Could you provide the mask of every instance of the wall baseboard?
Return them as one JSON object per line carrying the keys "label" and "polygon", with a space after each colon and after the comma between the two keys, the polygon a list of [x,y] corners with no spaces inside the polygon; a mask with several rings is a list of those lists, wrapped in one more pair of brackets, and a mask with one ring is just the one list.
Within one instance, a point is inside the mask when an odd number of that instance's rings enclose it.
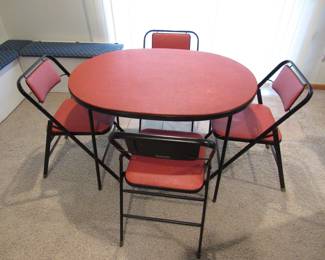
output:
{"label": "wall baseboard", "polygon": [[325,84],[312,84],[312,86],[314,89],[325,90]]}

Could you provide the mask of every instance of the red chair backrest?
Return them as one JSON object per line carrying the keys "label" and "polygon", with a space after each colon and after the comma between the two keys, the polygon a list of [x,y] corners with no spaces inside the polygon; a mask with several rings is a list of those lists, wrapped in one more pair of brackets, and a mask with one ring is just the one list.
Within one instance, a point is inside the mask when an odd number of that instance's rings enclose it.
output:
{"label": "red chair backrest", "polygon": [[35,70],[26,77],[26,83],[38,100],[39,102],[43,103],[45,100],[47,95],[53,87],[55,87],[61,80],[60,76],[56,70],[53,66],[53,62],[49,60],[46,60],[37,66]]}
{"label": "red chair backrest", "polygon": [[153,33],[152,36],[152,48],[162,48],[181,49],[185,49],[189,50],[191,46],[191,38],[190,34],[184,33]]}
{"label": "red chair backrest", "polygon": [[304,85],[299,79],[296,74],[290,67],[286,66],[284,66],[273,83],[272,88],[277,92],[280,97],[285,111],[288,111],[297,99],[300,96],[304,89]]}

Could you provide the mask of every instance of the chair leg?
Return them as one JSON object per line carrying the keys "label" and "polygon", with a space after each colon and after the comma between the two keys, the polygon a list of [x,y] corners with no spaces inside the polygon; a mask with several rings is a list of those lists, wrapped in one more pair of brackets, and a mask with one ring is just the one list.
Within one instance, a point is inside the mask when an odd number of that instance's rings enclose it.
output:
{"label": "chair leg", "polygon": [[45,152],[44,165],[43,174],[43,178],[47,178],[48,174],[48,169],[50,154],[51,142],[53,138],[50,131],[51,129],[51,123],[52,122],[48,121],[47,130],[46,139]]}
{"label": "chair leg", "polygon": [[[201,221],[200,233],[199,238],[199,242],[197,254],[197,258],[200,258],[201,256],[201,252],[203,236],[204,229],[205,219],[207,204],[208,195],[209,181],[209,175],[211,174],[208,174],[208,177],[205,184],[205,193],[203,205]],[[207,170],[210,171],[210,169]]]}
{"label": "chair leg", "polygon": [[280,143],[278,137],[278,131],[277,128],[274,132],[273,130],[273,135],[275,140],[274,141],[275,159],[277,166],[278,170],[278,174],[280,183],[281,190],[284,191],[285,191],[285,184],[283,170],[282,160],[280,147]]}

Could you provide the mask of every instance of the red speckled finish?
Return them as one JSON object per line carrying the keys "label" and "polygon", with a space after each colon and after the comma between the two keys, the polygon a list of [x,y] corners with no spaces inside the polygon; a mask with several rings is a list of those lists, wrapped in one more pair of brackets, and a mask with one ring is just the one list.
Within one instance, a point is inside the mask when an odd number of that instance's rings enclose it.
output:
{"label": "red speckled finish", "polygon": [[243,109],[255,96],[257,89],[257,83],[255,77],[246,67],[235,61],[225,57],[209,53],[185,50],[165,49],[138,49],[112,52],[97,56],[82,63],[73,71],[69,79],[69,88],[71,93],[77,100],[86,106],[112,114],[155,119],[180,120],[203,119],[210,119],[220,117],[226,114]]}

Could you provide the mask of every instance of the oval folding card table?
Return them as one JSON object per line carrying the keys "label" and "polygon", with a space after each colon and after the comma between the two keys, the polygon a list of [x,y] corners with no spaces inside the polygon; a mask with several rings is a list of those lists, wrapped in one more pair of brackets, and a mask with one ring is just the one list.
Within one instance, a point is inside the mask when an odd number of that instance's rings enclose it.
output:
{"label": "oval folding card table", "polygon": [[[228,136],[233,114],[242,110],[252,101],[256,94],[257,84],[255,77],[244,65],[226,57],[210,53],[185,50],[165,49],[132,49],[106,53],[90,59],[82,63],[72,72],[68,83],[70,92],[77,102],[84,106],[89,110],[90,123],[93,127],[93,111],[107,113],[112,115],[146,119],[177,121],[191,121],[206,120],[224,117],[228,117],[228,121],[226,135]],[[96,171],[99,171],[98,164],[104,165],[102,161],[98,159],[95,135],[93,133],[92,137],[96,167]],[[226,150],[227,142],[227,137],[223,145],[219,168],[221,172]]]}

